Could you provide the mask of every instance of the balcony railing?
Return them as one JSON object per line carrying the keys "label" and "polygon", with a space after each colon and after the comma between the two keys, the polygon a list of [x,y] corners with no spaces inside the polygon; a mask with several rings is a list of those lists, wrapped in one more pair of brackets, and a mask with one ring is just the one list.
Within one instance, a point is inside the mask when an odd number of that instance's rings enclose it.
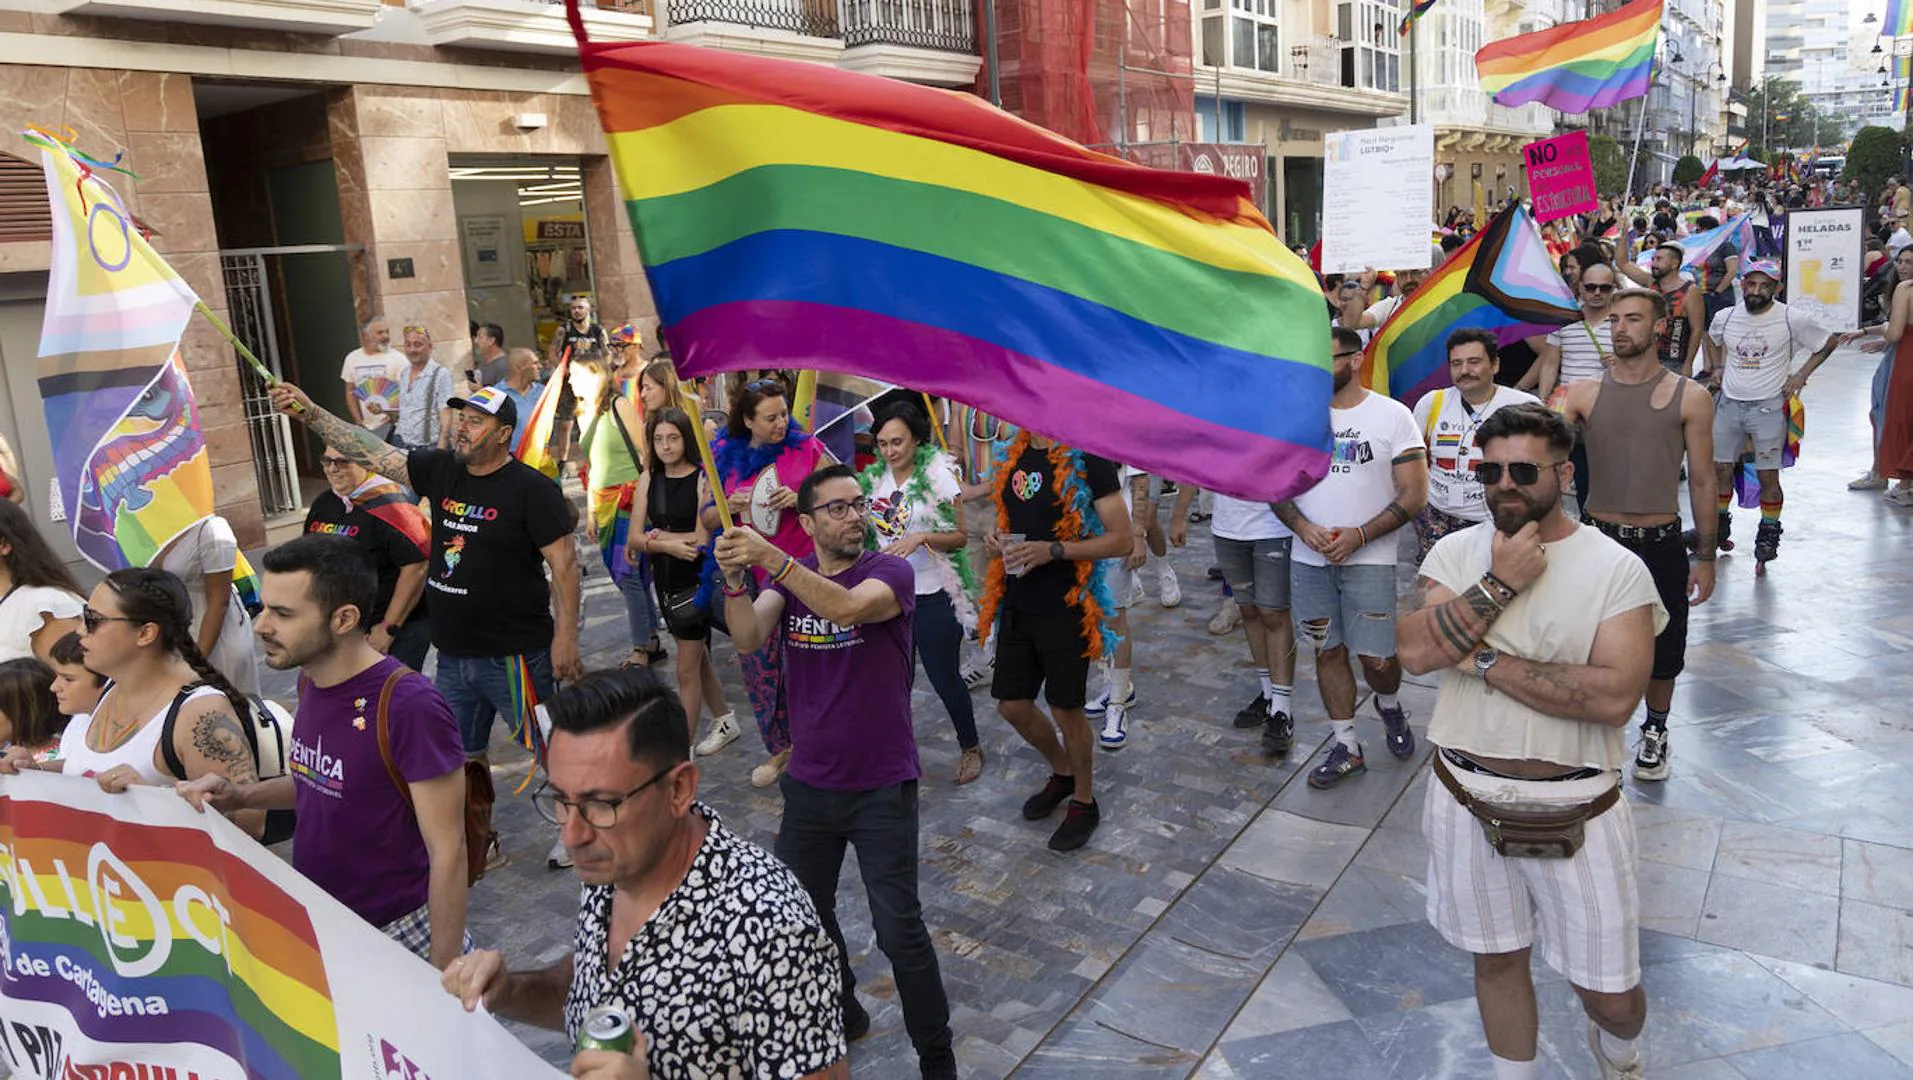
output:
{"label": "balcony railing", "polygon": [[711,22],[787,31],[810,37],[833,38],[839,36],[839,19],[836,0],[668,0],[669,19],[673,25]]}
{"label": "balcony railing", "polygon": [[975,11],[971,0],[842,0],[843,39],[848,46],[871,44],[893,44],[942,51],[975,54]]}

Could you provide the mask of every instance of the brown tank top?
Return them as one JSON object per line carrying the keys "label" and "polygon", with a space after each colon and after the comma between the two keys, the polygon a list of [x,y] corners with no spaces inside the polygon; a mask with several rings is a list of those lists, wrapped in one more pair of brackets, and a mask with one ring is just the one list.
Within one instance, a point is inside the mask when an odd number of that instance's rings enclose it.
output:
{"label": "brown tank top", "polygon": [[1618,382],[1603,374],[1599,395],[1583,426],[1589,473],[1588,511],[1593,514],[1678,515],[1678,487],[1685,446],[1681,409],[1686,380],[1680,379],[1666,407],[1655,409],[1652,397],[1666,375],[1637,386]]}

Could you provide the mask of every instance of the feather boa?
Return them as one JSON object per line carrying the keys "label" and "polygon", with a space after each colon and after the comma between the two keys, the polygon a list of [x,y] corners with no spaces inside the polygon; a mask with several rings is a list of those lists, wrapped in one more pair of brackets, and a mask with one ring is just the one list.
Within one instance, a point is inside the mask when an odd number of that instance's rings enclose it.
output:
{"label": "feather boa", "polygon": [[[1069,542],[1100,536],[1105,532],[1086,481],[1086,467],[1081,451],[1053,443],[1047,451],[1057,502],[1062,511],[1054,539]],[[1114,598],[1109,590],[1102,560],[1074,560],[1076,584],[1066,593],[1065,602],[1082,610],[1081,631],[1086,644],[1085,656],[1092,661],[1113,655],[1120,640],[1107,613],[1115,610]],[[993,482],[997,533],[1011,532],[1004,490],[1017,462],[1029,447],[1030,434],[1020,430],[1012,440],[998,444]],[[999,615],[1007,579],[1000,557],[990,563],[979,615],[979,639],[986,641]]]}
{"label": "feather boa", "polygon": [[[951,600],[959,623],[967,633],[977,626],[977,612],[972,597],[976,594],[977,584],[966,550],[962,548],[946,553],[925,545],[922,550],[927,551],[938,576],[939,587]],[[920,505],[932,508],[940,531],[963,532],[957,520],[957,503],[939,501],[931,488],[928,478],[929,469],[949,458],[940,459],[937,447],[926,444],[918,447],[911,477],[900,489],[899,496],[907,506]],[[865,469],[858,478],[866,498],[885,477],[889,466],[880,461]],[[878,546],[875,530],[865,527],[865,547],[875,550]]]}

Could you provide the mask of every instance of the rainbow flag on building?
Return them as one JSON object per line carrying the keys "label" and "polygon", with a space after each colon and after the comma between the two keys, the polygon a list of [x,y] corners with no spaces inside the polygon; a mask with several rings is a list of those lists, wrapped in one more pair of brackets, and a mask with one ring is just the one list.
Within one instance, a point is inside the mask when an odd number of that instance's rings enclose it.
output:
{"label": "rainbow flag on building", "polygon": [[1633,0],[1616,11],[1587,20],[1561,24],[1548,29],[1489,43],[1474,54],[1480,82],[1498,104],[1511,107],[1536,102],[1567,112],[1582,113],[1645,95],[1650,87],[1662,11],[1662,0]]}
{"label": "rainbow flag on building", "polygon": [[22,133],[40,151],[51,206],[52,246],[38,369],[38,380],[60,494],[79,553],[104,570],[146,565],[176,535],[214,512],[210,461],[178,342],[199,298],[147,242],[102,174],[116,167],[87,156],[66,142],[38,129]]}
{"label": "rainbow flag on building", "polygon": [[1880,35],[1887,37],[1901,37],[1913,35],[1913,0],[1888,0]]}
{"label": "rainbow flag on building", "polygon": [[660,314],[681,375],[696,376],[749,368],[808,368],[852,374],[959,400],[1096,454],[1240,497],[1279,500],[1311,485],[1327,468],[1330,373],[1326,310],[1313,274],[1278,240],[1241,183],[1223,177],[1150,169],[1091,151],[966,95],[805,63],[664,43],[590,44],[573,0],[567,4]]}
{"label": "rainbow flag on building", "polygon": [[1398,26],[1398,34],[1403,37],[1408,34],[1413,24],[1421,18],[1434,4],[1437,0],[1416,0],[1402,18]]}
{"label": "rainbow flag on building", "polygon": [[1528,211],[1518,203],[1495,217],[1487,227],[1446,259],[1374,334],[1367,347],[1365,385],[1413,406],[1423,394],[1451,384],[1447,363],[1446,339],[1457,329],[1476,328],[1492,332],[1502,347],[1582,318],[1577,303],[1559,274]]}

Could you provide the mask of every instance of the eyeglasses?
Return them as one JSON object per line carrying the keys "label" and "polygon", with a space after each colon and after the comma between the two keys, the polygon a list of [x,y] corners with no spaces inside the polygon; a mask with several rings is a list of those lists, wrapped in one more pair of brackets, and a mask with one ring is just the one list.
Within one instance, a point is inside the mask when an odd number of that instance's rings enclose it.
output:
{"label": "eyeglasses", "polygon": [[341,469],[356,463],[348,458],[327,455],[320,458],[321,467],[326,470]]}
{"label": "eyeglasses", "polygon": [[1336,352],[1332,354],[1334,359],[1339,359],[1350,356],[1357,356],[1362,355],[1362,350],[1350,350],[1348,351]]}
{"label": "eyeglasses", "polygon": [[592,797],[574,800],[564,797],[548,785],[542,787],[530,796],[534,809],[549,822],[562,826],[574,812],[582,815],[587,825],[595,829],[608,829],[615,826],[622,806],[653,785],[677,772],[679,766],[673,766],[656,774],[648,780],[618,797],[609,799]]}
{"label": "eyeglasses", "polygon": [[1554,469],[1565,462],[1555,462],[1545,465],[1529,462],[1513,462],[1505,464],[1494,462],[1477,462],[1473,467],[1475,478],[1486,487],[1492,487],[1499,484],[1505,472],[1516,486],[1530,486],[1537,482],[1543,468]]}
{"label": "eyeglasses", "polygon": [[1611,284],[1595,284],[1585,283],[1581,286],[1584,292],[1601,294],[1615,292],[1615,286]]}
{"label": "eyeglasses", "polygon": [[84,631],[89,634],[97,632],[102,625],[109,622],[124,622],[132,624],[141,624],[147,621],[125,617],[108,616],[88,606],[83,606],[81,617]]}
{"label": "eyeglasses", "polygon": [[861,516],[865,514],[869,506],[867,498],[860,497],[850,500],[832,500],[813,507],[809,510],[800,512],[812,516],[822,515],[834,520],[841,521],[853,516]]}

